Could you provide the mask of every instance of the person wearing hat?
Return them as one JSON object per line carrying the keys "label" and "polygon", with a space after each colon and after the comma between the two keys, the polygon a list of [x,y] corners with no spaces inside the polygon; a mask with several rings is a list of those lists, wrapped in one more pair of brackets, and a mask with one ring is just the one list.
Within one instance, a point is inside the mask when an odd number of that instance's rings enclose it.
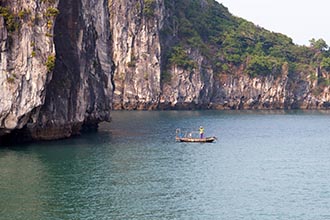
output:
{"label": "person wearing hat", "polygon": [[199,129],[200,137],[202,140],[204,133],[204,129],[201,125]]}

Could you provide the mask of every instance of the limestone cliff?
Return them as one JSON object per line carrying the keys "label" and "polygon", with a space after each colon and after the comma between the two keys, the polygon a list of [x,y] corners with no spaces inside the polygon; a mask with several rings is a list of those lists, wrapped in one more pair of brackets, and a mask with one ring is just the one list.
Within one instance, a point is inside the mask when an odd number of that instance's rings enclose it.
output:
{"label": "limestone cliff", "polygon": [[205,65],[205,58],[196,50],[191,49],[187,51],[187,52],[195,63],[194,69],[188,69],[188,70],[177,65],[171,65],[169,74],[171,75],[169,80],[162,83],[162,91],[159,108],[162,109],[200,109],[198,108],[206,109],[210,107],[210,103],[213,96],[215,92],[214,83],[215,83],[213,70]]}
{"label": "limestone cliff", "polygon": [[330,86],[323,82],[329,80],[329,74],[318,69],[307,69],[304,71],[294,73],[290,73],[284,64],[280,75],[270,75],[266,76],[252,77],[244,73],[244,64],[231,73],[222,72],[215,74],[213,69],[204,61],[207,59],[196,52],[192,53],[189,49],[187,52],[196,65],[193,69],[188,70],[176,65],[171,66],[170,72],[171,76],[170,80],[163,83],[161,96],[159,104],[159,109],[256,109],[328,109],[330,102]]}
{"label": "limestone cliff", "polygon": [[51,78],[51,72],[48,71],[46,63],[48,58],[54,56],[55,52],[54,43],[52,38],[54,21],[56,14],[51,14],[50,10],[56,8],[57,4],[37,1],[14,0],[16,1],[1,1],[0,32],[0,42],[1,46],[0,57],[0,83],[1,87],[0,98],[0,136],[14,129],[21,129],[28,122],[32,115],[38,112],[44,102],[46,82]]}
{"label": "limestone cliff", "polygon": [[[281,74],[276,76],[272,75],[267,76],[253,77],[243,73],[244,66],[236,69],[235,73],[225,73],[215,74],[211,66],[207,66],[207,64],[203,63],[206,58],[197,53],[194,54],[187,52],[196,63],[196,68],[187,70],[176,65],[171,67],[171,80],[163,83],[161,96],[159,106],[160,109],[325,109],[329,107],[329,86],[320,84],[318,78],[311,78],[309,74],[305,72],[293,73],[290,74],[284,64]],[[319,75],[323,75],[322,79],[329,77],[327,73],[321,73],[317,70],[313,70]]]}
{"label": "limestone cliff", "polygon": [[110,44],[109,15],[107,1],[89,0],[64,0],[59,2],[58,8],[60,12],[55,22],[54,33],[54,38],[56,54],[56,61],[52,78],[47,86],[47,90],[45,103],[42,107],[38,116],[35,121],[36,125],[29,126],[34,139],[50,139],[68,137],[79,132],[83,126],[88,127],[96,127],[100,121],[110,121],[110,113],[112,98],[112,64],[110,54]]}
{"label": "limestone cliff", "polygon": [[110,112],[113,86],[112,81],[113,66],[111,60],[110,36],[108,2],[92,0],[39,0],[35,1],[21,0],[1,1],[0,32],[1,55],[0,64],[0,83],[1,87],[0,100],[0,136],[14,131],[34,139],[54,139],[66,137],[76,134],[84,127],[95,127],[99,121],[110,120]]}
{"label": "limestone cliff", "polygon": [[[215,13],[213,20],[219,19],[234,26],[245,26],[244,22],[239,23],[219,4],[209,0],[193,1],[185,0],[180,2],[171,0],[122,1],[111,1],[111,28],[113,35],[113,58],[116,66],[115,75],[115,92],[114,105],[116,109],[273,109],[323,109],[329,107],[329,77],[327,72],[314,67],[305,65],[305,69],[289,70],[288,64],[284,62],[280,65],[276,74],[271,74],[272,69],[266,74],[255,75],[249,74],[249,59],[242,60],[240,64],[230,64],[224,56],[220,56],[221,48],[226,43],[220,40],[214,44],[208,44],[207,41],[216,41],[214,36],[209,40],[204,32],[212,32],[204,21],[204,27],[198,22],[199,14]],[[258,42],[262,46],[262,37],[258,38],[251,33],[246,33],[246,28],[241,39]],[[223,64],[228,62],[231,68],[217,68],[213,63]],[[288,38],[283,38],[282,41],[293,47],[297,47]],[[253,27],[259,32],[264,31],[257,27]],[[220,36],[222,29],[226,27],[221,27],[218,33]],[[265,47],[269,47],[269,42],[265,42]],[[220,58],[210,56],[213,53]],[[274,34],[273,38],[282,37]],[[193,25],[200,26],[195,30]],[[271,33],[265,32],[266,37]],[[273,47],[265,50],[272,51]],[[189,7],[196,7],[194,11]]]}
{"label": "limestone cliff", "polygon": [[161,91],[160,86],[161,57],[160,32],[162,25],[164,13],[164,0],[140,0],[136,1],[126,0],[110,0],[111,24],[111,30],[113,42],[112,50],[115,67],[114,81],[115,85],[114,98],[114,109],[155,109],[158,104]]}

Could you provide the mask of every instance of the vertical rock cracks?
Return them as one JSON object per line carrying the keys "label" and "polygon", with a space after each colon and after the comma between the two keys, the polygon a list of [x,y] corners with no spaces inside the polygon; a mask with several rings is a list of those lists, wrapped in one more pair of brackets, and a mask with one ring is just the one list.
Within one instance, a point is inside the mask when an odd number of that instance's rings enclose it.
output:
{"label": "vertical rock cracks", "polygon": [[113,43],[113,58],[116,68],[114,76],[115,85],[114,98],[114,109],[156,109],[158,104],[161,90],[160,86],[161,64],[161,55],[160,36],[159,32],[162,26],[164,13],[164,0],[110,0],[111,28]]}
{"label": "vertical rock cracks", "polygon": [[47,91],[45,103],[40,112],[38,122],[31,130],[34,139],[50,139],[68,137],[79,132],[82,127],[95,128],[100,121],[109,121],[112,98],[112,64],[110,54],[110,37],[108,4],[106,0],[101,1],[97,0],[60,0],[58,7],[60,13],[56,19],[54,30],[54,38],[56,53],[56,60],[52,79],[47,86]]}
{"label": "vertical rock cracks", "polygon": [[9,0],[7,1],[0,1],[0,88],[0,136],[7,134],[16,129],[22,129],[39,111],[44,102],[45,94],[46,81],[52,77],[47,68],[47,64],[48,57],[52,57],[55,52],[53,37],[53,30],[54,20],[56,16],[56,9],[57,3],[48,1]]}
{"label": "vertical rock cracks", "polygon": [[[47,140],[68,137],[77,133],[83,128],[95,128],[100,121],[109,121],[113,90],[112,79],[113,66],[111,58],[108,0],[61,0],[57,1],[49,0],[35,1],[26,3],[18,1],[10,4],[28,7],[38,23],[33,23],[31,27],[27,22],[23,22],[19,30],[12,34],[12,46],[8,48],[9,41],[5,29],[0,33],[0,43],[2,47],[1,56],[1,71],[6,73],[0,75],[1,91],[7,91],[7,94],[0,93],[0,134],[9,133],[13,130],[35,139]],[[11,5],[7,8],[15,10],[17,15],[20,10]],[[0,25],[4,26],[4,20],[0,16]],[[7,80],[11,75],[15,80]],[[39,16],[46,13],[44,17]]]}

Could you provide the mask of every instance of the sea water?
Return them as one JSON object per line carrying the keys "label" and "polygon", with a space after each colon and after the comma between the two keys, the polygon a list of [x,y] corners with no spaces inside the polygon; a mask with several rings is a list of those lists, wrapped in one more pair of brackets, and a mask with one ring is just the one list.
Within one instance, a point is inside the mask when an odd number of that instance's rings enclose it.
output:
{"label": "sea water", "polygon": [[[264,220],[283,219],[330,219],[330,112],[302,111],[181,111],[125,112],[112,112],[112,124],[101,124],[99,132],[86,134],[70,139],[58,141],[0,147],[0,220],[57,220],[91,219],[95,220],[112,219],[256,219]],[[205,127],[205,136],[215,136],[219,139],[214,143],[181,143],[174,140],[177,127],[184,131],[198,131],[199,126]]]}

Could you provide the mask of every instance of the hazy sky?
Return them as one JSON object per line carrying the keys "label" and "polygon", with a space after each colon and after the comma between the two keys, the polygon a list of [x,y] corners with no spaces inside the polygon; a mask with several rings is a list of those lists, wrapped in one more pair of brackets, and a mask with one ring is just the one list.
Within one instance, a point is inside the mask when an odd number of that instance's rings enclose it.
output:
{"label": "hazy sky", "polygon": [[294,43],[302,45],[309,45],[309,40],[313,38],[317,39],[321,38],[325,40],[329,46],[330,42],[330,0],[315,0],[311,1],[303,0],[216,0],[229,9],[232,14],[236,16],[241,17],[258,25],[268,30],[284,34],[292,38]]}

